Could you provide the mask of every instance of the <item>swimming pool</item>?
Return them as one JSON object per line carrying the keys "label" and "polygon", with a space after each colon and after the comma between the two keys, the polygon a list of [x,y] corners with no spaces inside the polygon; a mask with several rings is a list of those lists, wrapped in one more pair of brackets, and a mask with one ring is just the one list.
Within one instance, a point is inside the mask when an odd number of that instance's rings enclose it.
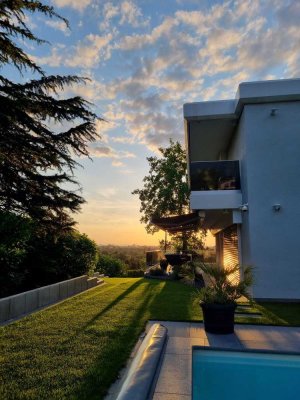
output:
{"label": "swimming pool", "polygon": [[256,352],[219,350],[203,348],[193,348],[192,373],[192,400],[199,400],[293,400],[300,399],[300,355],[292,354],[285,354],[266,352]]}

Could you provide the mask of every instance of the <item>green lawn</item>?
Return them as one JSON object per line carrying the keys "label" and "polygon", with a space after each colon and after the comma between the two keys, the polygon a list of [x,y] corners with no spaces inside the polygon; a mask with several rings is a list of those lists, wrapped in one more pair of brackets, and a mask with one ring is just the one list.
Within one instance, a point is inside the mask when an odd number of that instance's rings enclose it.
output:
{"label": "green lawn", "polygon": [[260,302],[256,307],[265,315],[267,319],[271,320],[273,324],[279,325],[300,326],[300,303],[266,303]]}
{"label": "green lawn", "polygon": [[[1,328],[0,352],[1,356],[0,373],[1,384],[0,391],[0,399],[102,399],[111,383],[117,378],[119,370],[125,363],[139,335],[143,330],[148,319],[167,320],[200,321],[202,317],[199,307],[194,300],[193,289],[177,282],[165,282],[153,280],[112,278],[106,280],[106,284],[72,298],[62,303],[32,315],[17,322]],[[256,307],[264,314],[258,319],[240,317],[236,320],[242,322],[258,323],[299,324],[299,304],[290,312],[290,306],[274,307],[261,304]]]}

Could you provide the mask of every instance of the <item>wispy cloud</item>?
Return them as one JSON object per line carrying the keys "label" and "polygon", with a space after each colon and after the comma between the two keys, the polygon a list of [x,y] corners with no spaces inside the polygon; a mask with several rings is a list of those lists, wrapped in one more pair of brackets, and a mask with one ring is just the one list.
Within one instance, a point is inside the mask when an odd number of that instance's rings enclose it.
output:
{"label": "wispy cloud", "polygon": [[131,158],[135,158],[136,156],[134,153],[126,151],[118,151],[109,146],[90,146],[89,149],[89,154],[91,157],[100,158],[109,158],[116,159]]}
{"label": "wispy cloud", "polygon": [[126,0],[115,5],[113,2],[108,2],[104,3],[102,11],[102,16],[103,18],[99,25],[101,30],[106,30],[111,29],[113,20],[116,20],[118,25],[129,25],[135,28],[147,26],[149,22],[149,19],[144,17],[141,10],[134,1]]}
{"label": "wispy cloud", "polygon": [[117,167],[123,167],[125,164],[123,162],[119,161],[113,161],[112,164],[112,166]]}
{"label": "wispy cloud", "polygon": [[87,6],[91,4],[92,0],[52,0],[53,3],[58,7],[70,7],[76,10],[80,11],[84,10]]}
{"label": "wispy cloud", "polygon": [[65,23],[65,22],[57,20],[46,20],[45,23],[46,25],[51,27],[52,28],[56,30],[62,31],[66,36],[69,36],[71,33],[69,29]]}
{"label": "wispy cloud", "polygon": [[[129,1],[109,1],[99,6],[100,29],[104,30],[103,34],[93,33],[88,34],[74,45],[68,48],[61,46],[54,47],[51,54],[42,58],[42,63],[54,66],[59,65],[93,71],[92,76],[96,75],[97,69],[117,56],[120,64],[117,76],[105,81],[94,79],[93,83],[76,90],[92,101],[108,101],[104,115],[111,123],[107,131],[118,126],[123,128],[123,135],[112,135],[111,142],[125,144],[141,143],[152,149],[167,142],[169,137],[182,138],[182,119],[181,110],[183,102],[234,96],[237,84],[241,81],[276,76],[281,71],[280,77],[294,77],[300,74],[300,40],[298,24],[300,17],[300,3],[295,1],[265,0],[230,0],[201,8],[192,1],[188,2],[193,9],[184,9],[184,2],[177,2],[179,8],[168,15],[162,16],[154,22],[149,16],[144,14],[139,2]],[[60,4],[72,4],[72,1],[64,0]]]}
{"label": "wispy cloud", "polygon": [[89,34],[85,37],[83,41],[79,41],[76,46],[72,48],[70,53],[65,56],[64,65],[71,67],[78,67],[82,68],[86,67],[91,68],[96,67],[100,59],[105,60],[109,59],[111,54],[110,55],[111,48],[109,45],[113,37],[112,33],[102,36],[94,34]]}
{"label": "wispy cloud", "polygon": [[112,49],[111,42],[113,38],[113,33],[109,33],[105,35],[94,34],[90,33],[80,40],[74,45],[68,47],[62,43],[52,47],[51,52],[48,56],[39,57],[34,57],[40,64],[55,67],[62,66],[74,68],[97,68],[99,63],[108,60],[111,56],[111,51]]}

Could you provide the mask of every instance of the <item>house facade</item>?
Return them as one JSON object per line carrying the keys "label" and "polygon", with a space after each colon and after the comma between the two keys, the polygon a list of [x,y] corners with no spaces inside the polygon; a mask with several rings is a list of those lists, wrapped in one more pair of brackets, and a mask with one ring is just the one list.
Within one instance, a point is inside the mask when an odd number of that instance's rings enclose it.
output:
{"label": "house facade", "polygon": [[255,282],[252,290],[254,298],[269,300],[300,300],[300,79],[283,80],[243,83],[239,85],[235,99],[228,100],[190,103],[184,105],[184,116],[186,143],[191,193],[190,202],[191,209],[199,213],[203,227],[209,229],[215,235],[217,262],[225,267],[239,263],[241,276],[243,266],[250,265],[254,267]]}

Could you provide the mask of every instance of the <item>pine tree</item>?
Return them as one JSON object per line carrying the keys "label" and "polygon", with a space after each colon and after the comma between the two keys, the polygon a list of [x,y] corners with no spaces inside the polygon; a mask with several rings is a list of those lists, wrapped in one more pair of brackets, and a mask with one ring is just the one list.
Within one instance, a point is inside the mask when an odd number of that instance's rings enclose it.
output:
{"label": "pine tree", "polygon": [[[91,104],[79,96],[63,99],[59,96],[67,86],[84,82],[86,79],[75,76],[48,76],[35,61],[31,59],[17,43],[18,39],[29,40],[37,45],[46,42],[35,36],[26,23],[26,13],[38,12],[48,17],[61,19],[68,25],[67,21],[56,13],[53,8],[38,1],[14,0],[5,0],[0,2],[0,70],[6,64],[15,66],[20,73],[27,72],[38,75],[38,79],[31,79],[25,83],[13,82],[0,74],[0,210],[28,216],[37,222],[39,226],[47,230],[58,230],[69,229],[75,224],[70,213],[78,212],[84,200],[77,191],[66,188],[77,183],[73,171],[78,164],[73,156],[88,156],[88,143],[99,138],[95,126],[96,116],[91,110]],[[58,132],[58,123],[72,125],[68,130]]]}

